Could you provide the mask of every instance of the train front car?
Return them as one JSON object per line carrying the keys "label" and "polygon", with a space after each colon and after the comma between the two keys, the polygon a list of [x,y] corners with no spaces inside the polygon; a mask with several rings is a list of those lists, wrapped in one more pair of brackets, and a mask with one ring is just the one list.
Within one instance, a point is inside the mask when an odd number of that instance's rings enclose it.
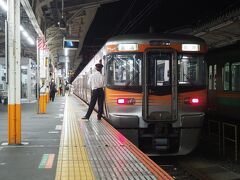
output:
{"label": "train front car", "polygon": [[112,38],[105,45],[106,54],[104,57],[106,80],[107,78],[106,95],[106,115],[110,123],[117,128],[148,154],[183,155],[192,151],[197,145],[201,130],[206,108],[206,80],[204,54],[206,53],[207,49],[205,42],[198,38],[190,36],[172,35],[125,35]]}

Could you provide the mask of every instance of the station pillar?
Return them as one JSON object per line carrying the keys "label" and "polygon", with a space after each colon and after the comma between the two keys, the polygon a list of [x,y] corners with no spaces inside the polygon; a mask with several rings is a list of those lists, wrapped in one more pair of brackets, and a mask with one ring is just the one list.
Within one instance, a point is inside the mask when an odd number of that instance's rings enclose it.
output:
{"label": "station pillar", "polygon": [[46,105],[47,101],[46,96],[46,86],[44,85],[40,90],[39,105],[39,113],[41,114],[45,114],[46,112]]}
{"label": "station pillar", "polygon": [[20,92],[21,88],[20,79],[20,55],[21,51],[20,40],[20,1],[12,0],[8,0],[7,24],[7,53],[6,55],[8,64],[5,65],[8,67],[8,144],[21,144],[21,113]]}

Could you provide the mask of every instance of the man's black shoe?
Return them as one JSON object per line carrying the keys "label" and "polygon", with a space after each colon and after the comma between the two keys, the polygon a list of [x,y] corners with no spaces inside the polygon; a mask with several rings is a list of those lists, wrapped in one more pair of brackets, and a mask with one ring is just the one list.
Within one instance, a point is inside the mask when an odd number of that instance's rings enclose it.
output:
{"label": "man's black shoe", "polygon": [[89,119],[89,118],[85,116],[80,119]]}

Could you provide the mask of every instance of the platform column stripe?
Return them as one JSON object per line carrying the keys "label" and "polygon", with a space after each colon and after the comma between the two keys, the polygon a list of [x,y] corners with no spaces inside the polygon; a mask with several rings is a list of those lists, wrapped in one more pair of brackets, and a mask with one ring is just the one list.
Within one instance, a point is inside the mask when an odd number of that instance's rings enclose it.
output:
{"label": "platform column stripe", "polygon": [[20,100],[21,96],[20,91],[21,87],[20,80],[21,71],[20,67],[21,63],[21,56],[20,33],[20,1],[10,0],[8,0],[7,6],[8,6],[9,11],[7,11],[8,23],[7,21],[8,29],[7,28],[8,36],[7,40],[8,58],[8,112],[8,143],[11,144],[21,144],[21,115]]}
{"label": "platform column stripe", "polygon": [[50,167],[51,169],[54,161],[55,154],[49,154],[47,164],[46,162],[45,168],[49,169]]}
{"label": "platform column stripe", "polygon": [[8,143],[11,144],[21,144],[21,104],[8,104]]}
{"label": "platform column stripe", "polygon": [[[141,162],[159,179],[166,180],[172,180],[174,179],[163,170],[154,162],[143,153],[133,144],[128,140],[126,138],[126,146],[138,159]],[[116,136],[120,134],[117,130],[112,127],[107,121],[103,120],[103,123],[109,127],[108,129],[113,132]]]}
{"label": "platform column stripe", "polygon": [[52,165],[54,160],[55,154],[43,154],[41,161],[39,165],[39,168],[52,168]]}

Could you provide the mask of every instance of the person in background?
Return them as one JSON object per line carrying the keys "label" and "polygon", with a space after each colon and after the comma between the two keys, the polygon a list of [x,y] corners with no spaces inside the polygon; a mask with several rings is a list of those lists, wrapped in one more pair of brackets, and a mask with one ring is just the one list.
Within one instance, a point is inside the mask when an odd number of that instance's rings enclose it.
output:
{"label": "person in background", "polygon": [[105,83],[104,77],[101,73],[103,66],[102,64],[97,64],[95,65],[96,71],[91,75],[90,76],[88,82],[88,84],[92,91],[91,99],[88,110],[86,114],[82,119],[89,119],[89,118],[91,115],[96,103],[97,100],[98,102],[98,112],[97,119],[100,120],[101,120],[102,115],[103,111],[104,93],[104,89]]}
{"label": "person in background", "polygon": [[55,93],[57,92],[56,85],[54,79],[52,79],[50,86],[50,102],[52,99],[52,103],[54,101],[55,97]]}
{"label": "person in background", "polygon": [[62,84],[59,85],[59,91],[61,97],[63,93],[63,91]]}
{"label": "person in background", "polygon": [[69,95],[73,94],[72,93],[72,84],[69,83],[68,85],[69,89]]}
{"label": "person in background", "polygon": [[67,96],[69,96],[69,85],[66,81],[65,90],[66,97]]}

